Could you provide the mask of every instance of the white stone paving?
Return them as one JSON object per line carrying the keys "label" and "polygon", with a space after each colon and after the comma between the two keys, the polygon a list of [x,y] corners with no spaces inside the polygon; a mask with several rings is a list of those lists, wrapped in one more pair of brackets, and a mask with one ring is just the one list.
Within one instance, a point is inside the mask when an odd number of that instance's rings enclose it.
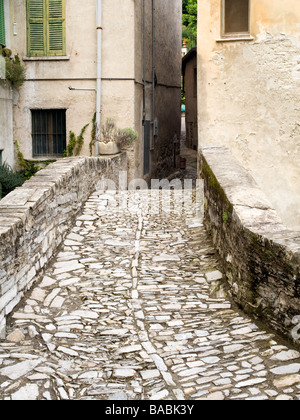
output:
{"label": "white stone paving", "polygon": [[[300,399],[300,353],[277,341],[275,336],[261,329],[249,318],[236,310],[222,289],[222,276],[215,252],[204,229],[191,208],[181,215],[178,211],[180,203],[176,202],[171,213],[165,211],[158,197],[152,199],[152,212],[145,208],[149,192],[141,191],[135,194],[124,192],[119,196],[108,191],[104,194],[96,192],[90,198],[56,258],[12,315],[8,323],[7,338],[0,342],[0,399],[56,400],[61,399],[195,400],[199,399],[218,400]],[[114,197],[124,203],[129,198],[131,208],[116,212]]]}

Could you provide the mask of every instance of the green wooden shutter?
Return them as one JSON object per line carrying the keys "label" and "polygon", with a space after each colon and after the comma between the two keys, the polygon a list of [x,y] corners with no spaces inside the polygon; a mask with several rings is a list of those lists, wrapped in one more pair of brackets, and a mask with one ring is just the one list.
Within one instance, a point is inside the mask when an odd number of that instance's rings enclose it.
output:
{"label": "green wooden shutter", "polygon": [[48,15],[47,24],[47,35],[48,55],[65,55],[65,28],[64,30],[65,22],[65,15],[64,0],[47,0],[47,17]]}
{"label": "green wooden shutter", "polygon": [[46,55],[45,18],[45,13],[44,0],[27,0],[27,29],[28,51],[28,56],[41,56]]}
{"label": "green wooden shutter", "polygon": [[0,0],[0,45],[4,46],[6,45],[5,34],[5,25],[4,8],[4,4],[3,0]]}
{"label": "green wooden shutter", "polygon": [[28,56],[60,56],[65,55],[65,0],[27,0],[27,27],[28,49]]}

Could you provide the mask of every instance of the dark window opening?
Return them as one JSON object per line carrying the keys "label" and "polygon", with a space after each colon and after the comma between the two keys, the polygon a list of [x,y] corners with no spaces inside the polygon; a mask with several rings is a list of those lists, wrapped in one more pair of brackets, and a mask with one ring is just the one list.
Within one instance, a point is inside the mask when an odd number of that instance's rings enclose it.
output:
{"label": "dark window opening", "polygon": [[33,152],[33,157],[41,157],[46,156],[57,157],[61,157],[66,149],[66,110],[32,110],[32,130]]}
{"label": "dark window opening", "polygon": [[224,0],[223,21],[223,29],[224,35],[240,33],[241,34],[249,33],[249,0]]}

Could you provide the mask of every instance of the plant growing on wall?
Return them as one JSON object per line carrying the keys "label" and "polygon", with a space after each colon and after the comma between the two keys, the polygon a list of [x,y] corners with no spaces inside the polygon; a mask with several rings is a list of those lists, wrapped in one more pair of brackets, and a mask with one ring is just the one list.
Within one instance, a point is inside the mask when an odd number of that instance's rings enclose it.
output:
{"label": "plant growing on wall", "polygon": [[93,150],[93,146],[95,145],[96,139],[97,126],[96,121],[96,114],[95,112],[92,121],[91,142],[90,140],[89,148],[90,152],[90,156],[92,156]]}
{"label": "plant growing on wall", "polygon": [[84,141],[84,134],[89,124],[86,124],[82,129],[79,135],[80,136],[76,136],[74,132],[70,130],[69,136],[70,134],[69,142],[67,148],[63,153],[64,157],[67,157],[78,156],[81,152]]}
{"label": "plant growing on wall", "polygon": [[130,128],[119,129],[116,124],[115,120],[108,118],[104,124],[101,129],[101,142],[106,143],[113,142],[117,144],[121,149],[131,146],[136,141],[138,137],[138,132]]}
{"label": "plant growing on wall", "polygon": [[16,88],[19,88],[24,83],[26,76],[25,69],[23,65],[21,63],[20,59],[18,55],[12,56],[12,51],[7,48],[2,49],[0,46],[2,55],[5,59],[6,67],[6,79],[10,81]]}
{"label": "plant growing on wall", "polygon": [[43,169],[42,168],[36,165],[35,162],[29,161],[30,160],[25,160],[24,156],[20,150],[19,145],[17,141],[15,141],[15,147],[16,145],[18,159],[17,164],[22,168],[20,172],[26,181],[27,180],[34,176],[39,170]]}

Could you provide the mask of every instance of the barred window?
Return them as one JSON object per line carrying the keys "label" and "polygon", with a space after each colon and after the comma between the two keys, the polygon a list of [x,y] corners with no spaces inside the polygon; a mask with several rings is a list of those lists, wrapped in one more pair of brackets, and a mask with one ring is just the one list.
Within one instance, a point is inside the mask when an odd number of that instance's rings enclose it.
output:
{"label": "barred window", "polygon": [[51,110],[32,110],[32,131],[33,153],[33,157],[62,157],[63,153],[66,149],[66,110],[56,109]]}

